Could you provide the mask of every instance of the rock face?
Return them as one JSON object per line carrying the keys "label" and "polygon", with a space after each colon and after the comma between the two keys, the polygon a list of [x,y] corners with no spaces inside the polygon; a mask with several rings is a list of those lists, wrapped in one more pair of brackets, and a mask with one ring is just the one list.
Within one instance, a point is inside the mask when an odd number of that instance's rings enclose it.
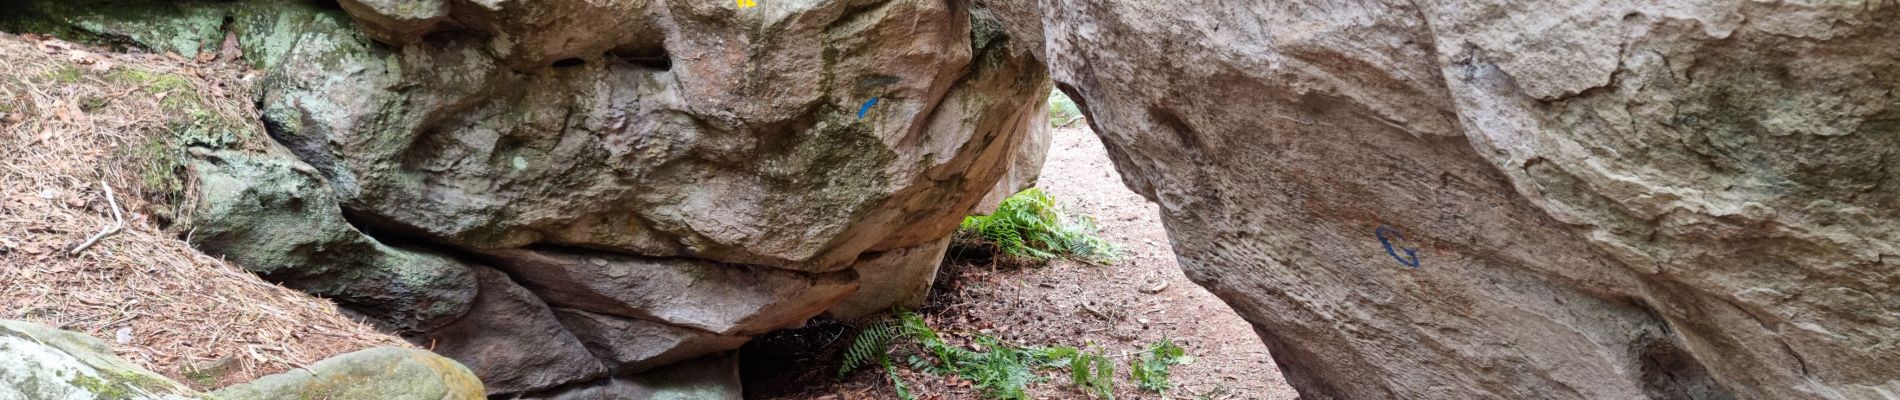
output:
{"label": "rock face", "polygon": [[357,306],[352,310],[373,317],[373,321],[399,332],[416,333],[439,328],[469,311],[477,286],[469,266],[441,255],[394,248],[383,244],[357,230],[342,217],[339,203],[313,169],[282,154],[255,154],[226,150],[200,152],[194,160],[202,200],[197,205],[193,244],[209,253],[225,255],[234,263],[271,280],[290,283],[293,288]]}
{"label": "rock face", "polygon": [[528,400],[742,400],[742,384],[739,373],[738,356],[734,353],[720,353],[678,363],[666,370],[634,375],[579,387],[548,397],[530,396],[521,399]]}
{"label": "rock face", "polygon": [[853,267],[858,270],[860,289],[851,296],[833,305],[826,313],[833,318],[844,320],[856,319],[890,310],[894,307],[915,308],[925,301],[949,246],[951,239],[947,237],[936,242],[913,247],[882,252],[859,261]]}
{"label": "rock face", "polygon": [[[189,55],[228,53],[218,46],[230,34],[248,61],[264,70],[258,104],[272,142],[258,147],[200,145],[193,172],[205,177],[196,244],[287,285],[320,293],[471,366],[498,396],[610,383],[669,363],[735,347],[749,336],[796,325],[854,294],[859,274],[879,276],[879,285],[931,275],[929,254],[1012,168],[1022,143],[1041,127],[1047,68],[1008,36],[985,8],[967,3],[917,0],[773,2],[742,10],[730,3],[629,0],[343,0],[333,9],[316,0],[182,1],[27,0],[1,5],[0,26],[56,27],[53,32]],[[910,296],[859,295],[853,307],[884,309]],[[915,254],[893,265],[890,254]]]}
{"label": "rock face", "polygon": [[86,335],[18,321],[0,320],[0,373],[0,399],[39,400],[176,400],[199,399],[254,400],[300,399],[475,400],[485,399],[483,385],[468,369],[454,361],[423,350],[396,348],[376,348],[335,356],[304,368],[223,388],[210,395],[193,391],[184,385],[141,368],[117,356],[103,342]]}
{"label": "rock face", "polygon": [[[812,272],[844,270],[861,252],[913,246],[939,238],[1007,170],[1007,161],[1039,106],[1028,93],[1044,76],[1031,59],[1010,57],[998,32],[973,31],[969,11],[934,2],[778,4],[743,12],[721,3],[571,2],[454,3],[448,15],[474,18],[433,28],[361,26],[392,43],[422,42],[393,51],[343,32],[308,31],[267,80],[263,111],[279,139],[328,177],[357,219],[393,233],[475,249],[562,246],[651,257],[687,257]],[[626,30],[563,21],[561,29],[536,29],[546,15],[566,18],[619,17]]]}
{"label": "rock face", "polygon": [[1894,5],[1829,2],[1786,4],[1726,0],[1630,2],[1405,1],[1240,3],[1211,1],[1047,0],[1038,9],[1016,5],[1009,32],[1030,32],[1039,13],[1054,79],[1084,106],[1131,188],[1160,203],[1184,269],[1255,324],[1294,387],[1307,399],[1620,398],[1858,399],[1891,397],[1900,390],[1900,275],[1895,263],[1900,184],[1888,178],[1900,155],[1899,103],[1900,31]]}
{"label": "rock face", "polygon": [[0,398],[34,400],[83,400],[101,398],[136,400],[181,400],[197,398],[198,394],[183,385],[141,368],[115,355],[105,343],[86,335],[18,321],[0,320],[0,361]]}
{"label": "rock face", "polygon": [[604,377],[611,372],[586,349],[579,339],[562,326],[551,309],[535,297],[534,293],[516,284],[506,275],[490,269],[478,269],[477,276],[481,286],[472,308],[458,321],[423,335],[416,341],[430,344],[434,350],[459,360],[476,372],[491,393],[515,393]]}
{"label": "rock face", "polygon": [[329,398],[408,400],[475,400],[485,398],[482,383],[465,367],[451,360],[427,351],[401,348],[376,348],[335,356],[304,368],[262,378],[218,390],[213,395],[228,400],[314,399]]}

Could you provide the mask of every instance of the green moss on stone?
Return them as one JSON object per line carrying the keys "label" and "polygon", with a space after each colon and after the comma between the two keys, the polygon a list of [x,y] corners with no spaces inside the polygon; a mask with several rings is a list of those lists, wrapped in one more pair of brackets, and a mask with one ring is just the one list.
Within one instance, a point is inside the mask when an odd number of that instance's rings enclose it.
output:
{"label": "green moss on stone", "polygon": [[775,186],[774,193],[799,193],[796,198],[783,200],[804,203],[796,209],[808,210],[816,215],[833,216],[862,210],[865,203],[882,194],[889,180],[884,171],[897,157],[875,134],[872,119],[856,120],[855,114],[837,110],[829,110],[823,113],[829,116],[799,138],[788,152],[780,154],[765,162],[764,171],[773,178],[769,184]]}
{"label": "green moss on stone", "polygon": [[168,393],[176,391],[177,387],[174,383],[155,376],[142,374],[129,371],[111,371],[110,373],[119,384],[123,387],[149,393]]}
{"label": "green moss on stone", "polygon": [[1004,67],[1008,60],[1008,37],[1001,22],[991,15],[986,8],[973,9],[971,15],[971,41],[973,60],[979,75]]}
{"label": "green moss on stone", "polygon": [[159,52],[171,52],[190,57],[204,50],[214,50],[223,38],[222,26],[226,13],[226,3],[202,0],[195,1],[141,2],[94,0],[19,0],[0,6],[0,29],[16,32],[34,32],[48,34],[72,41],[117,47],[137,47]]}
{"label": "green moss on stone", "polygon": [[82,389],[96,396],[95,398],[103,400],[126,400],[132,398],[133,393],[122,384],[118,384],[87,375],[79,375],[68,382],[74,386]]}

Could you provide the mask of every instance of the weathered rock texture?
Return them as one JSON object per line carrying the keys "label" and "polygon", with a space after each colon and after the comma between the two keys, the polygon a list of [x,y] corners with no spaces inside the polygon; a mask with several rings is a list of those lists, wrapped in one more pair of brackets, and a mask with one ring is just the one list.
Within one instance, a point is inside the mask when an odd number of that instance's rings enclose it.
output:
{"label": "weathered rock texture", "polygon": [[677,363],[664,370],[633,375],[576,387],[550,396],[524,396],[524,400],[743,400],[737,353],[719,353]]}
{"label": "weathered rock texture", "polygon": [[889,312],[893,307],[914,308],[925,302],[950,243],[950,237],[938,241],[913,247],[882,252],[861,260],[853,266],[859,273],[860,290],[832,306],[826,313],[829,317],[845,320],[855,319],[883,312]]}
{"label": "weathered rock texture", "polygon": [[397,348],[376,348],[335,356],[309,366],[221,389],[213,393],[217,398],[225,400],[336,399],[435,400],[473,400],[485,398],[482,383],[464,366],[454,361],[424,350]]}
{"label": "weathered rock texture", "polygon": [[133,400],[183,400],[198,397],[197,393],[183,385],[141,368],[115,355],[107,345],[97,339],[80,333],[60,330],[21,321],[0,320],[0,399],[52,400],[110,398]]}
{"label": "weathered rock texture", "polygon": [[[1704,1],[1539,2],[1503,1],[1236,2],[1116,0],[1046,0],[1018,13],[1040,13],[1054,79],[1085,107],[1130,187],[1162,205],[1175,248],[1190,276],[1222,297],[1257,326],[1292,384],[1308,399],[1891,398],[1900,388],[1900,272],[1895,263],[1900,183],[1889,178],[1899,158],[1900,12],[1891,3]],[[1036,21],[1014,14],[1014,26]]]}
{"label": "weathered rock texture", "polygon": [[476,400],[485,398],[483,385],[469,370],[457,362],[423,350],[399,348],[375,348],[335,356],[306,367],[223,388],[209,395],[191,390],[187,386],[141,368],[115,355],[105,343],[86,335],[18,321],[0,320],[0,399],[16,400],[176,400],[201,399],[248,400],[305,399]]}
{"label": "weathered rock texture", "polygon": [[[342,0],[338,10],[315,0],[186,1],[30,0],[1,5],[0,26],[58,26],[57,33],[181,53],[229,53],[219,47],[228,32],[251,64],[264,68],[258,105],[276,150],[202,148],[193,170],[203,178],[199,245],[287,285],[325,295],[472,367],[500,396],[581,387],[736,346],[750,336],[800,324],[856,292],[859,273],[910,279],[936,263],[927,256],[1012,168],[1019,147],[1041,124],[1047,69],[1006,35],[987,11],[966,2],[934,0],[769,2],[744,10],[716,1],[581,0]],[[907,296],[868,296],[854,306],[876,310],[909,300]],[[884,255],[917,253],[898,267]]]}
{"label": "weathered rock texture", "polygon": [[199,152],[193,162],[201,188],[192,238],[201,250],[227,256],[230,260],[270,280],[290,283],[291,287],[354,305],[352,310],[372,317],[376,322],[398,332],[417,333],[441,327],[467,312],[475,296],[476,282],[467,265],[440,255],[394,248],[380,243],[354,228],[343,218],[336,196],[328,190],[315,170],[282,154],[255,154],[225,150]]}

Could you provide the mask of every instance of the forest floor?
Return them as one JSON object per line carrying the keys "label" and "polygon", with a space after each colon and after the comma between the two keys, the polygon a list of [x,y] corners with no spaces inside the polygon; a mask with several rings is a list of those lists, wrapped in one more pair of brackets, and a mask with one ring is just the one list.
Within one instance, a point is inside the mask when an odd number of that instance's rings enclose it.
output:
{"label": "forest floor", "polygon": [[188,195],[181,156],[172,152],[177,137],[215,117],[228,121],[255,121],[250,93],[251,71],[227,59],[188,60],[174,56],[122,53],[42,37],[0,34],[0,120],[0,319],[22,320],[101,337],[117,355],[197,389],[211,389],[302,366],[339,354],[377,346],[410,346],[404,341],[347,318],[329,301],[269,283],[241,269],[201,253],[162,226],[181,216]]}
{"label": "forest floor", "polygon": [[[1172,368],[1167,399],[1297,399],[1248,323],[1217,298],[1187,279],[1177,263],[1160,219],[1159,208],[1125,187],[1098,138],[1086,128],[1057,129],[1038,186],[1061,203],[1068,213],[1094,216],[1104,238],[1123,247],[1124,259],[1109,265],[1092,265],[1059,259],[1043,267],[1009,268],[952,261],[943,266],[930,301],[917,312],[950,342],[968,343],[976,335],[993,336],[1021,346],[1072,346],[1100,351],[1117,364],[1114,393],[1118,399],[1165,398],[1160,394],[1138,388],[1129,375],[1129,363],[1156,342],[1167,338],[1183,348],[1192,361]],[[823,321],[801,331],[761,339],[745,351],[779,352],[769,357],[786,358],[769,366],[748,365],[748,399],[842,400],[899,398],[882,369],[862,368],[840,380],[837,376],[837,354],[855,331],[848,323]],[[968,380],[906,368],[900,360],[897,371],[917,399],[974,399],[983,398]],[[1052,369],[1039,372],[1046,380],[1028,385],[1030,399],[1082,399],[1092,397],[1070,383],[1065,370]]]}

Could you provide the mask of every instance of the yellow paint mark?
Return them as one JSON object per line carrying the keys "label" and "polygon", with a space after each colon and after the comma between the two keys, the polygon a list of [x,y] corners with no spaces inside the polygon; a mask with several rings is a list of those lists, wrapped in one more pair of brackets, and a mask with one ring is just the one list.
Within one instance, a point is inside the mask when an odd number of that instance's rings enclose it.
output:
{"label": "yellow paint mark", "polygon": [[742,9],[747,8],[755,7],[757,5],[755,0],[736,0],[738,8]]}

